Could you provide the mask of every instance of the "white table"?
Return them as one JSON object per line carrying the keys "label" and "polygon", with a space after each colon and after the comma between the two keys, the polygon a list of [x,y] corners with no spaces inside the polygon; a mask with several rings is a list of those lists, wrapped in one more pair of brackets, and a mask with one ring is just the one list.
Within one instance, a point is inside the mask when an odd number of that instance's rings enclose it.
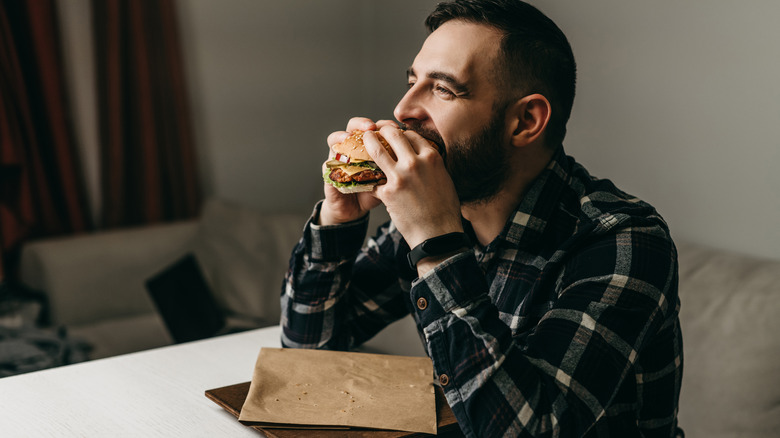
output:
{"label": "white table", "polygon": [[261,347],[280,347],[280,327],[270,327],[188,343],[0,379],[0,437],[14,437],[259,437],[258,432],[246,427],[204,395],[205,390],[250,381],[256,358]]}

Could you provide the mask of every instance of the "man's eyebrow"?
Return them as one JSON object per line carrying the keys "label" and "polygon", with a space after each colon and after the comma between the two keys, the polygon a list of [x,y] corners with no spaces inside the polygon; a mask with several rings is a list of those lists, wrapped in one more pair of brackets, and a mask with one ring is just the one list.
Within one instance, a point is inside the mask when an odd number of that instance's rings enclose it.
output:
{"label": "man's eyebrow", "polygon": [[[459,81],[449,74],[444,72],[438,71],[434,71],[427,74],[426,76],[431,79],[444,81],[451,87],[456,94],[467,94],[469,90],[468,86],[464,83]],[[416,73],[415,73],[413,68],[410,67],[407,71],[407,78],[413,77],[417,77]]]}

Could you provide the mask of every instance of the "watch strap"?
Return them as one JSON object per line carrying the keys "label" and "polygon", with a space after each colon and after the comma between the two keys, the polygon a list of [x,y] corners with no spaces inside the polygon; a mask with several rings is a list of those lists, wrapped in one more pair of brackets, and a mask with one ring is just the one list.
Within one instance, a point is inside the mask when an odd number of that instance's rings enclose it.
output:
{"label": "watch strap", "polygon": [[471,246],[470,240],[466,234],[462,232],[453,232],[428,239],[413,248],[407,255],[407,260],[411,268],[415,270],[418,263],[424,258],[438,256],[449,253],[458,249]]}

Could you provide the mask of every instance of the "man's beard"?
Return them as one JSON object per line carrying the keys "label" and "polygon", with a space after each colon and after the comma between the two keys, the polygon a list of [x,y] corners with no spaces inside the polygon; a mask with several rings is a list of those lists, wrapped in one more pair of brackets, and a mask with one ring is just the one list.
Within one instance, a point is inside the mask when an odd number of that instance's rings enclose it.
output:
{"label": "man's beard", "polygon": [[446,151],[442,155],[447,169],[454,183],[457,194],[462,204],[472,204],[489,201],[500,191],[508,177],[511,168],[508,161],[508,151],[504,145],[502,136],[505,125],[503,119],[499,115],[503,112],[496,112],[490,122],[481,132],[468,138],[454,141],[445,147],[442,139],[438,132],[426,129],[416,122],[409,123],[405,127],[414,131],[426,138],[435,142],[441,150]]}

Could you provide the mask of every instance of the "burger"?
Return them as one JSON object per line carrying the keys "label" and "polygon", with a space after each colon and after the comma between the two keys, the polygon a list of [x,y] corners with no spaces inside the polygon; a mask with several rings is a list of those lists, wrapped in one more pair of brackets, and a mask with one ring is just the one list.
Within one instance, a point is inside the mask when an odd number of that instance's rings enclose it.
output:
{"label": "burger", "polygon": [[[325,182],[332,185],[342,193],[347,194],[372,191],[376,185],[386,183],[386,176],[373,160],[366,150],[363,141],[364,131],[355,130],[345,140],[332,146],[331,150],[335,155],[325,163],[325,170],[323,176]],[[377,138],[393,159],[397,158],[387,141],[376,131]],[[429,140],[429,144],[438,150],[437,145]]]}
{"label": "burger", "polygon": [[[372,159],[366,150],[363,141],[364,131],[355,130],[345,140],[330,147],[335,156],[325,163],[326,170],[323,176],[325,182],[330,184],[344,194],[372,191],[374,186],[386,182],[386,176]],[[377,132],[377,138],[394,159],[394,153],[385,139]]]}

